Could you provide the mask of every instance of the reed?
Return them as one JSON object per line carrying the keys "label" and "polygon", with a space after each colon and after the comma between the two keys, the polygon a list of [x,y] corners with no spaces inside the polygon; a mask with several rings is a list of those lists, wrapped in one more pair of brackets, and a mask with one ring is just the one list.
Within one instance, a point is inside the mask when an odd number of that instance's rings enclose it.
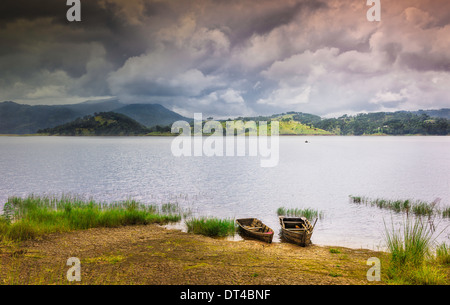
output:
{"label": "reed", "polygon": [[[440,213],[436,206],[438,205],[436,201],[430,203],[428,202],[418,200],[414,201],[409,199],[403,200],[391,200],[380,198],[372,199],[365,197],[358,196],[354,196],[350,195],[350,202],[358,204],[363,204],[377,207],[381,209],[387,209],[392,210],[396,212],[404,212],[409,214],[410,212],[417,216],[432,216]],[[444,215],[449,215],[450,218],[450,207],[445,209],[446,213],[442,213],[443,217],[447,217]]]}
{"label": "reed", "polygon": [[436,252],[436,260],[441,264],[450,265],[450,247],[444,243],[437,247]]}
{"label": "reed", "polygon": [[432,246],[434,241],[432,237],[432,230],[427,223],[418,218],[413,221],[408,216],[401,229],[395,229],[393,225],[390,229],[385,225],[385,241],[390,254],[389,265],[387,272],[389,279],[395,283],[400,284],[440,284],[445,283],[446,279],[445,273],[430,262],[432,261]]}
{"label": "reed", "polygon": [[44,234],[101,227],[115,227],[131,225],[176,222],[181,220],[181,215],[174,213],[162,213],[153,206],[148,206],[133,200],[129,200],[121,202],[114,202],[110,204],[96,202],[93,200],[83,200],[78,197],[74,197],[63,196],[59,198],[55,197],[40,197],[31,195],[25,198],[11,197],[5,205],[4,214],[0,222],[0,239],[21,241],[35,238]]}
{"label": "reed", "polygon": [[450,207],[446,207],[448,208],[443,209],[442,213],[442,217],[446,218],[450,218]]}
{"label": "reed", "polygon": [[236,225],[234,219],[222,219],[211,217],[201,217],[199,218],[193,218],[185,220],[186,225],[189,233],[199,234],[212,237],[224,237],[230,235],[234,235],[236,231]]}
{"label": "reed", "polygon": [[415,266],[422,264],[426,256],[429,252],[431,241],[431,231],[420,219],[416,219],[413,224],[409,218],[407,218],[401,231],[393,229],[390,231],[386,228],[385,240],[392,256],[390,261],[397,265],[402,265],[411,264]]}
{"label": "reed", "polygon": [[277,214],[278,216],[299,217],[306,217],[309,221],[316,219],[316,218],[323,219],[324,215],[323,211],[315,210],[317,209],[307,208],[302,209],[300,208],[290,208],[290,209],[283,207],[279,207],[277,210]]}

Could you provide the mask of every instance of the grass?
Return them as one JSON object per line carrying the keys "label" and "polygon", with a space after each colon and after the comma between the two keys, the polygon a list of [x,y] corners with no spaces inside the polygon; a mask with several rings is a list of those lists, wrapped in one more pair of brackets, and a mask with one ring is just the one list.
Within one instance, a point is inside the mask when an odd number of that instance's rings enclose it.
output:
{"label": "grass", "polygon": [[449,265],[450,265],[450,248],[444,243],[437,247],[436,252],[436,259],[440,264]]}
{"label": "grass", "polygon": [[34,239],[45,234],[59,232],[63,232],[93,228],[98,227],[116,227],[130,225],[146,224],[157,223],[161,224],[180,221],[181,217],[180,212],[177,212],[174,207],[164,213],[155,206],[149,205],[145,205],[133,200],[129,200],[121,202],[116,202],[109,204],[96,202],[93,200],[84,200],[74,196],[49,197],[29,196],[25,198],[13,197],[9,198],[4,208],[4,214],[0,219],[0,239],[5,240],[20,241]]}
{"label": "grass", "polygon": [[102,256],[101,256],[93,258],[87,258],[82,261],[84,263],[101,263],[116,264],[121,262],[126,258],[122,255],[104,255]]}
{"label": "grass", "polygon": [[189,233],[199,234],[212,237],[224,237],[230,235],[234,235],[236,231],[236,225],[234,219],[221,219],[210,217],[202,217],[198,218],[192,218],[185,221]]}
{"label": "grass", "polygon": [[438,200],[431,202],[432,203],[418,200],[414,201],[410,199],[402,200],[391,200],[380,198],[372,199],[365,197],[359,196],[355,196],[349,195],[351,202],[358,204],[364,204],[377,207],[381,209],[387,209],[392,210],[396,212],[404,212],[409,214],[410,212],[417,216],[431,216],[439,214],[443,217],[450,217],[450,207],[445,207],[443,211],[441,211],[437,208]]}
{"label": "grass", "polygon": [[277,210],[277,215],[279,216],[300,217],[305,217],[309,220],[311,221],[314,219],[318,218],[322,219],[323,217],[323,212],[315,209],[309,208],[299,209],[301,208],[290,208],[290,209],[283,207],[279,207]]}
{"label": "grass", "polygon": [[448,249],[445,245],[437,248],[435,257],[433,254],[433,245],[432,230],[427,223],[418,218],[413,221],[407,217],[401,229],[389,228],[385,226],[385,240],[390,254],[387,272],[388,277],[391,282],[397,284],[428,285],[438,285],[447,283],[447,277],[446,273],[442,267],[443,262],[448,263]]}

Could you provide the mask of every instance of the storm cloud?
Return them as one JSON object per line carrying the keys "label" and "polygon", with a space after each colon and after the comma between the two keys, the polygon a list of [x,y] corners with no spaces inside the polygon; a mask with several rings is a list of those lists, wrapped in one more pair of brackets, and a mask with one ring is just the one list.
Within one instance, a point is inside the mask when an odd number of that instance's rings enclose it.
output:
{"label": "storm cloud", "polygon": [[180,1],[148,0],[112,0],[82,1],[82,21],[70,23],[65,18],[67,7],[64,0],[21,1],[3,0],[0,6],[0,99],[29,104],[65,104],[114,96],[127,103],[158,103],[190,117],[195,112],[220,117],[276,113],[293,110],[331,116],[346,113],[443,108],[449,105],[448,88],[450,83],[450,3],[445,0],[416,0],[382,1],[381,22],[369,22],[366,17],[368,7],[365,0],[285,0],[279,1],[257,0],[187,0]]}

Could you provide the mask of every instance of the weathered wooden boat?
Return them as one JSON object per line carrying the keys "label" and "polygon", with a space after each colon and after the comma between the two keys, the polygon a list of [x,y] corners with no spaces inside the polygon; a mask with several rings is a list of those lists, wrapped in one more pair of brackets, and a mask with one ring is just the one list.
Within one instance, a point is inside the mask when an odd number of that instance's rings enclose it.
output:
{"label": "weathered wooden boat", "polygon": [[305,247],[311,243],[311,238],[314,228],[308,220],[304,217],[289,217],[281,216],[279,217],[281,228],[281,234],[283,238],[289,242]]}
{"label": "weathered wooden boat", "polygon": [[243,219],[237,219],[236,222],[240,228],[240,232],[245,235],[268,243],[271,243],[274,235],[274,231],[269,227],[256,218],[247,218]]}

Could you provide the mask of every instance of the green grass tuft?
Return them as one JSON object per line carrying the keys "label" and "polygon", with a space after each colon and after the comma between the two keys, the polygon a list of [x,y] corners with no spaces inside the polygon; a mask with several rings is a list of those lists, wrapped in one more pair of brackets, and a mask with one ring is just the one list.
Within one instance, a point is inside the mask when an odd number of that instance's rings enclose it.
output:
{"label": "green grass tuft", "polygon": [[385,240],[390,254],[389,265],[387,272],[389,279],[396,284],[429,285],[442,284],[446,282],[446,276],[442,268],[439,268],[433,263],[434,259],[431,251],[433,243],[431,228],[419,218],[415,219],[413,223],[408,217],[400,230],[385,227]]}
{"label": "green grass tuft", "polygon": [[305,217],[309,220],[311,221],[317,218],[322,219],[323,219],[324,215],[325,214],[321,211],[315,209],[309,208],[299,209],[301,208],[294,208],[288,209],[284,207],[279,207],[277,210],[277,214],[278,216],[299,217]]}
{"label": "green grass tuft", "polygon": [[437,247],[436,252],[436,259],[438,262],[438,263],[446,265],[450,265],[450,247],[444,243]]}
{"label": "green grass tuft", "polygon": [[450,207],[445,208],[442,212],[442,217],[446,218],[450,218]]}
{"label": "green grass tuft", "polygon": [[189,233],[199,234],[212,237],[224,237],[230,235],[234,235],[236,231],[236,225],[234,219],[221,219],[209,217],[203,217],[199,218],[192,218],[185,221]]}

